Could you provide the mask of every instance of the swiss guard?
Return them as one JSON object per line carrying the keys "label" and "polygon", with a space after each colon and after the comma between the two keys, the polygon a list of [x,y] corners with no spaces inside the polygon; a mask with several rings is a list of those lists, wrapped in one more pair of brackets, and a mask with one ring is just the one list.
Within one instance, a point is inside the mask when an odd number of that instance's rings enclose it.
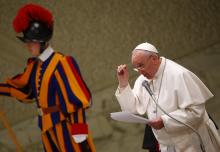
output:
{"label": "swiss guard", "polygon": [[49,43],[53,33],[53,25],[54,21],[51,12],[39,5],[33,4],[27,4],[22,7],[19,10],[13,21],[14,32],[21,33],[21,36],[17,36],[26,46],[31,55],[27,62],[24,72],[17,75],[9,79],[4,83],[0,83],[0,95],[11,96],[22,102],[27,103],[36,102],[38,114],[38,124],[41,130],[41,134],[43,146],[46,152],[96,152],[88,127],[86,120],[85,110],[91,106],[91,94],[83,79],[76,61],[73,57],[64,55],[53,50]]}

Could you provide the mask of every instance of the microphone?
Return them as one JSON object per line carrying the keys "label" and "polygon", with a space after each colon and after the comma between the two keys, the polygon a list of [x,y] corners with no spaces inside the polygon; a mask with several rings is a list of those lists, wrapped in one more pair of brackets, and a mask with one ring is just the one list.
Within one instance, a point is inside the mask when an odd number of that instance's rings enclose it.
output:
{"label": "microphone", "polygon": [[200,135],[194,128],[187,124],[186,124],[179,120],[175,118],[168,113],[157,103],[153,93],[148,82],[149,81],[144,80],[142,83],[142,85],[147,91],[153,100],[157,107],[159,107],[159,108],[161,111],[172,119],[176,121],[181,124],[182,124],[190,129],[198,136],[200,143],[200,147],[202,151],[202,152],[206,152],[204,144]]}
{"label": "microphone", "polygon": [[152,95],[153,97],[153,93],[150,87],[148,82],[145,80],[142,82],[142,86],[144,86],[146,90],[147,90],[151,97]]}

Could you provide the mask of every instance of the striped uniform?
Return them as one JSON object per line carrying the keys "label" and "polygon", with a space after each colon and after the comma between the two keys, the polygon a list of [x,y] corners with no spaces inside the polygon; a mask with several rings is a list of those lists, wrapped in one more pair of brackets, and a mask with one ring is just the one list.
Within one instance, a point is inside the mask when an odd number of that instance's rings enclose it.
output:
{"label": "striped uniform", "polygon": [[[79,68],[74,58],[68,56],[64,56],[59,53],[53,52],[43,63],[36,58],[29,58],[24,72],[6,81],[6,83],[0,83],[0,95],[12,96],[18,99],[19,101],[27,103],[32,102],[35,98],[39,112],[38,120],[38,124],[42,132],[42,140],[45,151],[50,152],[84,152],[84,148],[88,151],[94,152],[95,148],[87,126],[85,113],[85,109],[90,106],[91,94],[82,78]],[[88,135],[87,139],[81,143],[76,143],[72,136],[73,135],[80,135],[84,134]]]}

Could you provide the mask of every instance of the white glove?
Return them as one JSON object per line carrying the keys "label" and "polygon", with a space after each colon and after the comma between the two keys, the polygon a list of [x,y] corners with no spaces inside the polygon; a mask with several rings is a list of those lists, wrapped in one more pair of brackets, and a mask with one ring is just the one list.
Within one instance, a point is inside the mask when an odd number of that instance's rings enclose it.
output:
{"label": "white glove", "polygon": [[76,135],[72,135],[72,137],[76,143],[80,143],[86,140],[88,136],[87,134],[80,134]]}

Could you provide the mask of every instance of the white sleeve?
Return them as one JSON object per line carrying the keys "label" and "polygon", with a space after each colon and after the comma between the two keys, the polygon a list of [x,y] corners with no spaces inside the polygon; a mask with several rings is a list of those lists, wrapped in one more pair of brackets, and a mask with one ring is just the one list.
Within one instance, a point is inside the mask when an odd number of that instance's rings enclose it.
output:
{"label": "white sleeve", "polygon": [[[170,115],[174,118],[178,120],[180,122],[178,122],[175,120],[166,115],[162,115],[161,117],[163,121],[164,125],[165,128],[168,133],[172,133],[189,130],[189,131],[193,131],[192,130],[184,125],[185,124],[186,124],[190,126],[195,129],[196,129],[200,126],[203,121],[203,120],[205,113],[205,105],[203,104],[195,106],[191,106],[185,109],[179,109],[168,114]],[[185,123],[183,124],[181,123]]]}
{"label": "white sleeve", "polygon": [[142,80],[140,79],[138,79],[135,83],[133,90],[128,83],[128,86],[122,90],[118,88],[116,91],[115,95],[121,107],[122,111],[127,111],[133,113],[142,115],[145,113],[146,113],[148,102],[150,98],[146,91],[142,86],[141,84]]}
{"label": "white sleeve", "polygon": [[[205,102],[214,95],[212,95],[212,94],[199,78],[196,75],[189,71],[182,73],[176,80],[177,84],[175,86],[175,91],[177,99],[178,105],[178,109],[174,111],[169,113],[171,116],[180,121],[184,123],[189,125],[195,129],[199,127],[203,121],[205,113],[206,113],[205,106]],[[166,131],[171,133],[172,132],[182,131],[188,129],[187,127],[166,115],[162,115],[162,117]]]}
{"label": "white sleeve", "polygon": [[128,83],[127,87],[123,88],[123,90],[120,90],[119,87],[117,89],[115,93],[115,95],[120,105],[122,111],[127,111],[133,113],[137,113],[135,106],[135,101],[136,103],[135,99],[136,100],[134,95],[129,84]]}

